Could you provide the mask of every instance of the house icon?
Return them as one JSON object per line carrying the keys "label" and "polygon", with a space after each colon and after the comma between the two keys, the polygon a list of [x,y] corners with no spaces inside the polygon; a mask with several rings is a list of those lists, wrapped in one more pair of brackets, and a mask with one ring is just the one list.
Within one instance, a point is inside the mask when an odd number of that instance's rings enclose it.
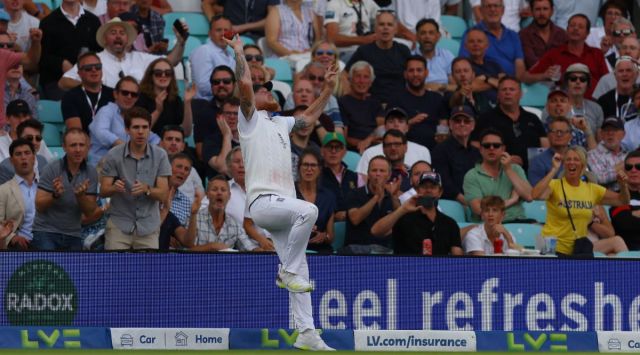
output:
{"label": "house icon", "polygon": [[188,341],[188,337],[184,332],[180,331],[175,334],[175,346],[180,347],[186,347],[188,344],[187,339]]}

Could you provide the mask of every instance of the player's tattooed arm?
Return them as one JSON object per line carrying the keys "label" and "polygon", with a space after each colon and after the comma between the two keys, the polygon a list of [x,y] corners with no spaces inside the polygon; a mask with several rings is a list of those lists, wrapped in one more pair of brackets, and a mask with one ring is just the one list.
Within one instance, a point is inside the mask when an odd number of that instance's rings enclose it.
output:
{"label": "player's tattooed arm", "polygon": [[303,117],[299,116],[295,116],[295,121],[294,125],[292,129],[293,131],[303,129],[309,126],[309,124]]}
{"label": "player's tattooed arm", "polygon": [[237,34],[232,41],[225,38],[223,38],[228,45],[232,47],[235,53],[236,64],[235,71],[235,75],[237,79],[239,91],[240,107],[241,112],[247,120],[250,120],[255,109],[255,104],[253,88],[253,84],[252,82],[248,64],[244,56],[243,47],[243,43]]}

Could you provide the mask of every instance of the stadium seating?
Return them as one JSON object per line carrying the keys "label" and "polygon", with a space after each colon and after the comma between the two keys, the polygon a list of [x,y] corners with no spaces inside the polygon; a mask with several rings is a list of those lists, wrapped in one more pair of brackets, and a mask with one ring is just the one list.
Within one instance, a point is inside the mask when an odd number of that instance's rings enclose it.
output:
{"label": "stadium seating", "polygon": [[46,5],[52,10],[54,10],[57,6],[56,2],[52,0],[34,0],[34,3],[40,3]]}
{"label": "stadium seating", "polygon": [[[190,36],[187,40],[185,44],[185,48],[183,54],[183,59],[188,59],[191,53],[197,48],[201,46],[203,42],[198,38]],[[177,40],[175,36],[173,34],[171,35],[166,35],[169,40],[169,48],[173,48],[174,47]]]}
{"label": "stadium seating", "polygon": [[282,81],[276,80],[271,80],[271,81],[273,85],[273,90],[277,90],[278,91],[282,94],[284,98],[287,98],[292,91],[292,90],[291,86],[287,83]]}
{"label": "stadium seating", "polygon": [[523,203],[526,218],[534,219],[540,223],[546,223],[546,201],[539,201],[535,200],[531,202],[527,202]]}
{"label": "stadium seating", "polygon": [[545,105],[547,96],[549,92],[549,88],[545,85],[540,83],[528,85],[526,84],[522,85],[522,97],[520,103],[523,106],[530,106],[542,109]]}
{"label": "stadium seating", "polygon": [[352,151],[347,151],[346,155],[344,156],[343,161],[347,166],[348,170],[356,171],[358,163],[361,157],[359,154]]}
{"label": "stadium seating", "polygon": [[209,26],[209,22],[205,16],[201,13],[185,12],[173,12],[163,15],[165,22],[165,30],[164,32],[167,37],[174,35],[173,28],[173,24],[175,20],[184,18],[189,27],[190,36],[194,36],[202,41],[206,40],[208,38]]}
{"label": "stadium seating", "polygon": [[335,252],[336,252],[341,248],[344,246],[346,235],[346,222],[342,221],[338,222],[334,222],[334,238],[332,242],[332,246]]}
{"label": "stadium seating", "polygon": [[513,224],[504,224],[505,228],[510,232],[512,236],[515,240],[517,244],[524,246],[526,248],[536,248],[535,240],[536,236],[540,234],[542,226],[537,224],[511,223]]}
{"label": "stadium seating", "polygon": [[542,111],[540,108],[528,106],[524,106],[523,108],[524,110],[534,114],[541,120],[542,120]]}
{"label": "stadium seating", "polygon": [[445,38],[441,38],[438,42],[436,46],[439,48],[443,48],[449,50],[456,57],[458,53],[460,48],[460,43],[458,40],[454,39]]}
{"label": "stadium seating", "polygon": [[174,12],[202,12],[201,5],[201,0],[168,0],[168,1],[172,8]]}
{"label": "stadium seating", "polygon": [[265,66],[270,67],[274,69],[276,73],[274,79],[285,82],[291,84],[293,81],[293,76],[289,62],[283,59],[275,58],[265,58]]}
{"label": "stadium seating", "polygon": [[59,159],[63,157],[64,157],[65,153],[62,147],[56,146],[48,146],[48,147],[52,154],[55,159]]}
{"label": "stadium seating", "polygon": [[38,117],[41,122],[59,124],[64,123],[64,121],[61,110],[61,101],[39,100],[37,105]]}
{"label": "stadium seating", "polygon": [[244,45],[251,44],[255,44],[255,42],[251,37],[245,36],[240,36],[240,38],[242,41]]}
{"label": "stadium seating", "polygon": [[44,123],[43,136],[44,140],[47,144],[47,146],[62,146],[61,133],[55,125],[50,123]]}
{"label": "stadium seating", "polygon": [[616,257],[623,258],[640,258],[640,251],[625,251],[617,254]]}
{"label": "stadium seating", "polygon": [[461,223],[466,222],[464,206],[459,203],[459,202],[452,200],[440,199],[442,200],[438,200],[438,206],[442,213],[443,213],[455,220],[456,222]]}
{"label": "stadium seating", "polygon": [[599,258],[604,258],[608,257],[607,255],[601,252],[597,252],[595,251],[594,252],[593,251],[594,257]]}
{"label": "stadium seating", "polygon": [[[440,19],[442,26],[450,34],[453,39],[460,40],[467,29],[467,23],[461,17],[457,16],[445,15],[441,15]],[[454,53],[455,56],[458,53]]]}

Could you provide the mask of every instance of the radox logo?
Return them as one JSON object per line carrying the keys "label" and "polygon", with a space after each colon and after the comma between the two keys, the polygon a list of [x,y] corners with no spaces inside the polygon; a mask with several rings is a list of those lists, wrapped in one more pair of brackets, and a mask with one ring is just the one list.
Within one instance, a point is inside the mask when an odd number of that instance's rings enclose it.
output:
{"label": "radox logo", "polygon": [[77,312],[78,302],[76,289],[68,274],[57,264],[44,260],[36,260],[22,264],[12,275],[5,290],[4,299],[4,308],[10,325],[45,325],[50,326],[71,325]]}

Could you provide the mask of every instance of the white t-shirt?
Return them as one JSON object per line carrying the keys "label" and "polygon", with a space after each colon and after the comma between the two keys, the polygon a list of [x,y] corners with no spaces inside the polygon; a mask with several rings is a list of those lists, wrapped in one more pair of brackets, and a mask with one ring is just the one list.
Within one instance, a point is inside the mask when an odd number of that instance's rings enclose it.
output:
{"label": "white t-shirt", "polygon": [[[140,82],[144,75],[145,71],[152,61],[163,56],[159,56],[137,51],[127,52],[124,58],[120,60],[105,50],[97,54],[101,61],[103,68],[103,76],[102,81],[104,85],[114,88],[120,78],[120,73],[131,76]],[[82,81],[78,74],[78,69],[76,64],[62,76],[73,79],[77,81]]]}
{"label": "white t-shirt", "polygon": [[[462,242],[465,254],[469,254],[475,251],[484,251],[485,255],[490,255],[494,254],[494,250],[493,243],[489,240],[484,227],[484,224],[481,224],[468,231],[467,235],[465,237]],[[507,241],[502,234],[498,237],[503,241],[503,252],[507,250],[508,246]]]}
{"label": "white t-shirt", "polygon": [[31,45],[31,42],[29,34],[29,30],[32,28],[39,28],[39,21],[36,17],[32,16],[25,11],[22,11],[21,19],[17,22],[9,22],[8,27],[8,32],[16,33],[17,37],[16,42],[24,52],[28,51]]}
{"label": "white t-shirt", "polygon": [[[377,4],[372,0],[361,0],[361,4],[355,4],[351,5],[351,1],[345,0],[334,0],[327,3],[324,15],[324,25],[332,23],[337,23],[339,28],[339,34],[347,36],[357,36],[356,27],[358,20],[357,10],[361,10],[361,16],[363,27],[363,32],[366,33],[374,30],[375,17],[379,8]],[[341,48],[341,51],[355,51],[358,46],[355,45]]]}
{"label": "white t-shirt", "polygon": [[441,0],[423,0],[419,1],[411,0],[393,0],[392,8],[396,11],[397,17],[403,25],[413,32],[415,32],[415,27],[418,21],[419,21],[423,18],[428,18],[433,19],[440,24],[441,12]]}
{"label": "white t-shirt", "polygon": [[[405,155],[404,164],[410,168],[415,162],[423,160],[431,164],[431,158],[429,149],[419,144],[409,141],[408,142],[407,151]],[[380,155],[384,155],[382,147],[382,143],[369,148],[364,151],[362,156],[358,163],[356,170],[357,174],[367,175],[369,162],[374,157]]]}
{"label": "white t-shirt", "polygon": [[191,199],[193,200],[196,191],[204,192],[202,181],[195,168],[192,167],[189,175],[185,181],[178,189],[181,192]]}
{"label": "white t-shirt", "polygon": [[107,0],[97,0],[96,3],[95,7],[89,6],[87,3],[83,4],[83,8],[86,10],[90,11],[92,13],[97,16],[100,16],[107,13]]}
{"label": "white t-shirt", "polygon": [[260,194],[275,194],[295,198],[295,188],[292,171],[291,156],[291,144],[289,136],[295,122],[295,118],[290,116],[281,116],[269,117],[267,111],[254,110],[252,118],[248,121],[244,116],[241,109],[239,110],[238,127],[245,169],[245,185],[247,196],[247,204],[251,204]]}

